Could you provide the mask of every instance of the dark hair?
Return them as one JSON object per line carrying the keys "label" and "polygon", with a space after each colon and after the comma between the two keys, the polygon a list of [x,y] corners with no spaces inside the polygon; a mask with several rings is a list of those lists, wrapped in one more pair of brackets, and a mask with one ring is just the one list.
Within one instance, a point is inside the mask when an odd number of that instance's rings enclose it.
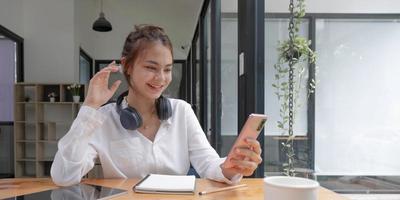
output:
{"label": "dark hair", "polygon": [[140,54],[145,49],[149,46],[156,42],[159,42],[170,50],[172,56],[173,54],[173,49],[172,44],[169,38],[165,32],[163,28],[157,26],[144,24],[142,25],[135,25],[135,30],[130,33],[127,37],[125,41],[122,53],[122,57],[125,57],[125,65],[127,65],[123,67],[123,72],[128,83],[130,85],[129,75],[127,73],[128,68],[129,70],[129,65],[134,63]]}

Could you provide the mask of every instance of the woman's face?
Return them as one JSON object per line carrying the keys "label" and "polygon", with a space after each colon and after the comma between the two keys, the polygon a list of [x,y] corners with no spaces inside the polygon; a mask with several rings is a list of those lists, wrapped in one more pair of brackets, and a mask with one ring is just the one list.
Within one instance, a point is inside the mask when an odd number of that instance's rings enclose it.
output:
{"label": "woman's face", "polygon": [[135,93],[149,99],[155,99],[159,98],[163,91],[167,88],[170,83],[172,78],[172,74],[173,60],[170,50],[159,42],[155,42],[138,55],[137,59],[127,72],[130,76],[130,82],[132,86]]}

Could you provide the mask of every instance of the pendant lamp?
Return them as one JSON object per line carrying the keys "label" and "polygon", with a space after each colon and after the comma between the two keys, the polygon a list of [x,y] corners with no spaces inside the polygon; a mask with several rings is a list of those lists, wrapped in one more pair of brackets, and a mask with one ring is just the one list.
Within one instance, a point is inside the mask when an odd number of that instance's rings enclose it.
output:
{"label": "pendant lamp", "polygon": [[99,15],[99,17],[93,24],[92,29],[99,32],[108,32],[112,30],[112,26],[110,22],[106,20],[105,16],[103,12],[103,0],[101,0],[101,11]]}

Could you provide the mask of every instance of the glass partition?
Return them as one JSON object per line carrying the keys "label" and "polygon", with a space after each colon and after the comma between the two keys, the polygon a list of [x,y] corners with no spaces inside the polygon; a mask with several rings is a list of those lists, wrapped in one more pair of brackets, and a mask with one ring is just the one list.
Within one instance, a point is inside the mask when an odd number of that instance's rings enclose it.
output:
{"label": "glass partition", "polygon": [[238,24],[237,15],[225,17],[222,14],[221,25],[221,85],[222,97],[221,102],[222,106],[221,125],[222,145],[221,152],[221,156],[226,156],[233,144],[233,143],[237,136],[238,132],[237,128],[238,124],[238,66],[237,61],[238,39]]}
{"label": "glass partition", "polygon": [[396,152],[400,152],[400,105],[400,95],[396,86],[400,85],[400,80],[398,76],[400,69],[397,65],[396,59],[400,50],[400,42],[398,38],[400,34],[400,23],[395,19],[317,19],[316,24],[316,45],[319,56],[318,63],[320,70],[318,77],[319,82],[316,93],[315,148],[315,160],[316,172],[321,175],[349,175],[353,176],[366,175],[380,176],[385,175],[400,175],[400,159],[393,159],[398,156]]}

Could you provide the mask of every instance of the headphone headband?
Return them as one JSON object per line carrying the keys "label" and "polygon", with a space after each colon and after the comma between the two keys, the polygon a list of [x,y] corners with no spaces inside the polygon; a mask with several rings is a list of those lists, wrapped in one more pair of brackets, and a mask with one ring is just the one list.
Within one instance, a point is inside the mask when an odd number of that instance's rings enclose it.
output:
{"label": "headphone headband", "polygon": [[[127,96],[129,92],[129,90],[127,90],[119,95],[116,102],[116,110],[117,112],[120,116],[120,121],[122,125],[125,129],[131,130],[135,130],[141,126],[142,124],[142,119],[139,113],[136,109],[128,105],[128,107],[123,109],[122,108],[122,102],[125,96]],[[166,98],[161,95],[156,101],[156,107],[158,118],[161,120],[166,120],[172,116],[172,107],[170,102],[168,98]]]}

